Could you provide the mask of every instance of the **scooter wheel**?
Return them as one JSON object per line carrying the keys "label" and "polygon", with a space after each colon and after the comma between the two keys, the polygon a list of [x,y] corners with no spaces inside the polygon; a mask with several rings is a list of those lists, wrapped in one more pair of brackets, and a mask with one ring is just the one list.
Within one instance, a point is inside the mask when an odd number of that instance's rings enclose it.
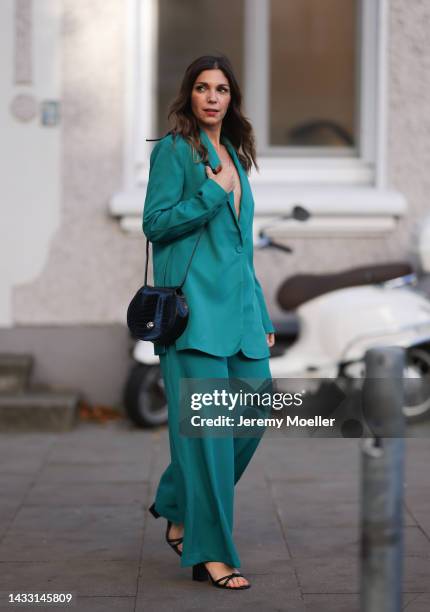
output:
{"label": "scooter wheel", "polygon": [[124,391],[124,408],[127,416],[138,428],[151,428],[166,424],[168,420],[168,409],[164,389],[164,385],[159,364],[155,365],[135,364],[131,370]]}

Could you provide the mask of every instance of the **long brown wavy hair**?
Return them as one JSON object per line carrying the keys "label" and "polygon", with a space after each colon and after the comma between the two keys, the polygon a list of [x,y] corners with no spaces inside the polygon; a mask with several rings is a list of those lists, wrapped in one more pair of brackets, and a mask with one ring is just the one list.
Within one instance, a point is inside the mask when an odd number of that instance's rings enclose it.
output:
{"label": "long brown wavy hair", "polygon": [[199,133],[199,124],[191,108],[191,94],[195,81],[203,70],[220,69],[228,80],[230,88],[231,98],[228,109],[223,119],[221,131],[233,144],[241,164],[249,175],[253,163],[257,170],[259,170],[256,160],[256,152],[254,132],[251,123],[243,114],[241,109],[242,99],[240,88],[229,59],[224,55],[215,56],[211,55],[205,55],[197,58],[187,67],[177,96],[170,105],[168,111],[168,119],[171,124],[170,132],[174,135],[179,134],[190,143],[191,147],[201,158],[195,161],[207,161],[207,148],[200,142]]}

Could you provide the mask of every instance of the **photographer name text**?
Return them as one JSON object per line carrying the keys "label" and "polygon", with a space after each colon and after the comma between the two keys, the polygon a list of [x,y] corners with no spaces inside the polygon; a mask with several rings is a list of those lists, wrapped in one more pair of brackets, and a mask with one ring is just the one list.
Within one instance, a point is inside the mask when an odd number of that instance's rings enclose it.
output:
{"label": "photographer name text", "polygon": [[297,416],[287,416],[284,418],[274,418],[270,417],[264,418],[246,418],[240,415],[238,423],[234,417],[221,415],[213,418],[205,417],[198,415],[191,416],[191,424],[195,427],[265,427],[269,426],[279,428],[284,426],[289,427],[333,427],[336,419],[317,416],[310,418],[305,418]]}

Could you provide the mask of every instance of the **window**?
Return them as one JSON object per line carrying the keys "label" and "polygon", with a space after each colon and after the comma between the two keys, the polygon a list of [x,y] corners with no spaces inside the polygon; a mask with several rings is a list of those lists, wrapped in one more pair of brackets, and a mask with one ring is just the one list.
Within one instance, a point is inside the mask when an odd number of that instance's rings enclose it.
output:
{"label": "window", "polygon": [[[293,162],[290,174],[306,181],[321,180],[316,163],[319,159],[326,182],[370,184],[375,180],[375,97],[379,88],[375,68],[378,45],[378,18],[382,0],[252,0],[180,0],[135,0],[140,12],[138,39],[143,59],[139,76],[140,98],[139,112],[144,113],[145,138],[157,138],[168,130],[167,109],[177,92],[185,67],[198,55],[222,51],[229,56],[235,68],[244,96],[244,111],[253,123],[259,156],[268,160],[263,166],[272,170],[277,167],[272,158]],[[343,167],[326,164],[328,159],[343,159]],[[142,165],[145,169],[148,147],[142,144]],[[296,159],[302,162],[298,173]]]}
{"label": "window", "polygon": [[255,130],[260,171],[250,176],[256,203],[256,214],[269,214],[289,208],[293,201],[308,204],[316,215],[362,215],[397,217],[403,214],[406,208],[403,196],[392,191],[382,191],[385,185],[386,63],[388,19],[388,0],[171,0],[127,0],[129,8],[126,67],[126,88],[125,191],[133,194],[127,198],[119,196],[114,198],[113,210],[140,210],[141,196],[138,191],[146,187],[150,153],[154,144],[145,140],[160,137],[169,129],[166,110],[176,95],[186,66],[198,55],[222,52],[230,57],[243,92],[244,112],[250,119]]}

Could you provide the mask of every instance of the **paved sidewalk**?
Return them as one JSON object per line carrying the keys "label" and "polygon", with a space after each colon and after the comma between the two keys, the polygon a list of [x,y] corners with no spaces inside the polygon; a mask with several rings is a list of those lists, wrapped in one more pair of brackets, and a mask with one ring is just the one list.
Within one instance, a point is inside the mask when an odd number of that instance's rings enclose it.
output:
{"label": "paved sidewalk", "polygon": [[[191,568],[180,568],[179,559],[164,541],[165,519],[156,520],[147,512],[160,476],[169,461],[167,428],[152,431],[136,431],[124,420],[103,425],[83,424],[74,432],[59,434],[0,434],[0,610],[65,610],[69,606],[14,606],[7,603],[7,593],[71,592],[77,599],[75,610],[113,612],[191,610],[225,610],[315,612],[354,612],[359,610],[359,498],[360,446],[357,440],[319,439],[282,439],[266,434],[236,491],[235,539],[242,561],[242,569],[253,585],[250,590],[229,592],[191,581]],[[425,424],[426,438],[407,438],[405,515],[404,608],[409,612],[428,612],[430,605],[430,425]]]}

